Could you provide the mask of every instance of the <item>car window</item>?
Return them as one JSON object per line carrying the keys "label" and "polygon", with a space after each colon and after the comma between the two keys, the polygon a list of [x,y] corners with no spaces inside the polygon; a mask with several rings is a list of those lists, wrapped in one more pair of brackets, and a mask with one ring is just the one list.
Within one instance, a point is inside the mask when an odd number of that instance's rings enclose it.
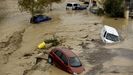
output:
{"label": "car window", "polygon": [[73,5],[69,3],[68,2],[67,6],[70,7]]}
{"label": "car window", "polygon": [[104,35],[105,38],[107,32],[105,32]]}
{"label": "car window", "polygon": [[78,4],[74,4],[74,6],[78,6]]}
{"label": "car window", "polygon": [[67,59],[65,55],[63,55],[62,54],[61,59],[67,66],[68,62]]}
{"label": "car window", "polygon": [[80,60],[76,57],[70,57],[69,60],[70,65],[73,67],[78,67],[82,65],[80,62]]}
{"label": "car window", "polygon": [[42,18],[46,19],[47,17],[48,16],[43,16]]}
{"label": "car window", "polygon": [[119,40],[118,36],[108,33],[107,34],[106,39],[113,41],[116,41],[114,42],[118,41],[119,41]]}
{"label": "car window", "polygon": [[39,21],[44,19],[43,16],[39,15],[37,18],[38,22]]}
{"label": "car window", "polygon": [[54,52],[56,53],[55,54],[59,57],[61,57],[62,53],[58,50]]}

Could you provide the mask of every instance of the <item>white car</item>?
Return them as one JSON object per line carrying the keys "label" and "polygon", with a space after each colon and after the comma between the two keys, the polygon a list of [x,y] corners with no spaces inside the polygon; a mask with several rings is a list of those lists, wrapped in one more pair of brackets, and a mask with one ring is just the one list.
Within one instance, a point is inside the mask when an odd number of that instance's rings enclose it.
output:
{"label": "white car", "polygon": [[67,3],[66,5],[66,9],[70,9],[73,10],[78,7],[79,7],[80,4],[76,3],[72,2],[74,3]]}
{"label": "white car", "polygon": [[101,33],[101,38],[104,43],[115,43],[121,41],[119,39],[119,35],[116,29],[112,27],[106,25],[102,28]]}

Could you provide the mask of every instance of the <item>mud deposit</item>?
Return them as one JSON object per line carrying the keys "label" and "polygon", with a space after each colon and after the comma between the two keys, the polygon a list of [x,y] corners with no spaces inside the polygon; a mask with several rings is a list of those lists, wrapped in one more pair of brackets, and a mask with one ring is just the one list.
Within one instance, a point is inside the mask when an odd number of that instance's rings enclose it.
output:
{"label": "mud deposit", "polygon": [[[9,36],[7,36],[7,38],[1,41],[0,44],[0,52],[1,62],[0,63],[2,63],[6,64],[8,61],[9,56],[19,48],[21,47],[22,37],[23,39],[23,34],[25,30],[21,30],[23,31],[17,31],[12,34]],[[5,61],[2,61],[3,60]]]}
{"label": "mud deposit", "polygon": [[[0,13],[1,11],[0,16],[0,22],[5,18],[6,14],[2,12],[5,8],[6,9],[7,8],[1,5],[0,6]],[[3,0],[1,1],[0,2],[1,4],[5,4]]]}

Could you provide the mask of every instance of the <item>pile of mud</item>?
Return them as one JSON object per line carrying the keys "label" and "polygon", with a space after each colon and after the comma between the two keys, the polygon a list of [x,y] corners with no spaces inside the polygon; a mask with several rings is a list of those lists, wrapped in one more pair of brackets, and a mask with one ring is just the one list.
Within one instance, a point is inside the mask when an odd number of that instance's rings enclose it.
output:
{"label": "pile of mud", "polygon": [[2,63],[6,64],[8,61],[9,56],[19,48],[21,47],[22,37],[23,39],[23,34],[25,30],[20,30],[22,31],[17,31],[12,34],[9,36],[7,36],[5,40],[0,41],[0,59],[5,61],[0,61],[0,63]]}
{"label": "pile of mud", "polygon": [[5,18],[6,14],[6,13],[2,12],[6,9],[5,5],[5,1],[4,3],[5,0],[1,0],[0,3],[0,22]]}

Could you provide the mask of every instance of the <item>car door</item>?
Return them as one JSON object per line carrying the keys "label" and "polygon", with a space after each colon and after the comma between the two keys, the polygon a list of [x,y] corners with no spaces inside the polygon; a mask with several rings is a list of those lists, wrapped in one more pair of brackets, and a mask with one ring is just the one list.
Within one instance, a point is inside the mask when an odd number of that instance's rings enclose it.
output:
{"label": "car door", "polygon": [[61,63],[60,61],[62,69],[66,71],[67,71],[68,67],[68,59],[67,58],[63,53],[61,57]]}
{"label": "car door", "polygon": [[55,52],[55,62],[56,66],[66,71],[67,69],[68,62],[67,58],[61,51],[57,50]]}
{"label": "car door", "polygon": [[58,50],[57,50],[53,53],[55,53],[54,57],[55,65],[60,68],[61,62],[61,60],[62,52]]}

